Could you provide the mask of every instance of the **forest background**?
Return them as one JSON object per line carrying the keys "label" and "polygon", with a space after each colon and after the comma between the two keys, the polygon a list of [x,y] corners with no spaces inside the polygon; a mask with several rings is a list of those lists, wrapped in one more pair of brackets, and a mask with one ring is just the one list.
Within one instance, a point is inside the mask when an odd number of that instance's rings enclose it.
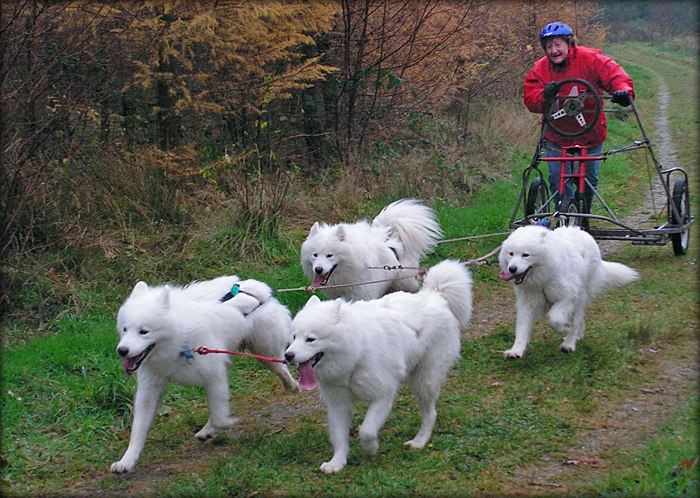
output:
{"label": "forest background", "polygon": [[[370,201],[376,206],[401,197],[418,197],[429,202],[464,203],[475,189],[511,170],[498,166],[513,147],[533,144],[538,132],[537,116],[525,127],[508,113],[521,106],[522,78],[542,52],[537,42],[539,30],[554,19],[571,25],[583,45],[601,46],[608,41],[630,40],[658,42],[696,52],[697,6],[695,2],[602,2],[393,0],[158,2],[45,2],[3,1],[0,10],[0,326],[11,324],[19,341],[44,332],[58,315],[84,312],[95,306],[112,309],[115,296],[141,278],[189,282],[206,262],[188,265],[185,249],[205,240],[211,250],[253,267],[294,229],[306,230],[314,220],[355,219]],[[158,262],[141,257],[146,254],[159,254]],[[106,301],[94,302],[100,292]]]}

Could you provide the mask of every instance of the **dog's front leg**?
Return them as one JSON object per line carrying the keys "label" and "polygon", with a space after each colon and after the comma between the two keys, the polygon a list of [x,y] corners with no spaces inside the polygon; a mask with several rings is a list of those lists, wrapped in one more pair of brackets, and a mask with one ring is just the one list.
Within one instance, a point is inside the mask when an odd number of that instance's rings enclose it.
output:
{"label": "dog's front leg", "polygon": [[351,398],[347,395],[340,395],[329,398],[325,397],[328,412],[329,432],[331,441],[334,451],[333,458],[329,461],[324,463],[320,466],[320,470],[326,474],[331,474],[341,471],[346,465],[349,452],[349,438],[353,415],[353,403]]}
{"label": "dog's front leg", "polygon": [[376,454],[379,445],[378,440],[378,435],[379,431],[386,421],[393,406],[394,396],[382,398],[373,401],[369,404],[365,418],[359,429],[359,435],[362,446],[366,454],[372,456]]}
{"label": "dog's front leg", "polygon": [[534,326],[536,322],[543,314],[546,306],[546,299],[543,292],[536,295],[529,295],[526,292],[516,288],[516,305],[517,311],[515,337],[515,341],[512,347],[504,352],[505,358],[522,358],[529,343]]}
{"label": "dog's front leg", "polygon": [[151,427],[158,409],[160,405],[167,381],[161,378],[154,378],[146,372],[139,372],[137,391],[134,403],[134,416],[129,445],[121,460],[111,465],[111,472],[119,474],[130,472],[134,467],[144,447],[148,431]]}

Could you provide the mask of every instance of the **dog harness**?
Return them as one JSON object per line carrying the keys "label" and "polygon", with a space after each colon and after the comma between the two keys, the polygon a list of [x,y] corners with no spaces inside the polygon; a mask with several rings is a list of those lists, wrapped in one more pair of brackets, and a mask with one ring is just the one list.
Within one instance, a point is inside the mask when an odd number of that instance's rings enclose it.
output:
{"label": "dog harness", "polygon": [[247,313],[242,312],[243,316],[247,316],[254,311],[263,304],[259,299],[251,294],[244,291],[240,289],[239,282],[233,285],[232,289],[223,296],[220,300],[221,304],[233,298],[240,293],[245,294],[252,297],[258,301],[258,306],[257,306]]}

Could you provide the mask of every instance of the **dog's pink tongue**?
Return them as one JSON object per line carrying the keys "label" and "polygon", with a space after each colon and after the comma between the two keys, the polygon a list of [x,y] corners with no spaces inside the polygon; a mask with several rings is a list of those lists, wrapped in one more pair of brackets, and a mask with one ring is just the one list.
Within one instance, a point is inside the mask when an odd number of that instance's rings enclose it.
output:
{"label": "dog's pink tongue", "polygon": [[314,278],[310,287],[310,290],[314,290],[323,285],[325,276],[323,275],[316,275]]}
{"label": "dog's pink tongue", "polygon": [[515,276],[514,274],[508,272],[500,271],[500,275],[501,280],[505,281],[509,281],[516,277]]}
{"label": "dog's pink tongue", "polygon": [[309,391],[314,390],[317,386],[317,382],[313,373],[312,360],[310,360],[303,363],[300,363],[298,367],[300,377],[299,382],[299,387],[303,390]]}
{"label": "dog's pink tongue", "polygon": [[129,359],[123,357],[122,362],[124,370],[127,375],[131,375],[132,372],[129,370],[130,364],[130,363]]}

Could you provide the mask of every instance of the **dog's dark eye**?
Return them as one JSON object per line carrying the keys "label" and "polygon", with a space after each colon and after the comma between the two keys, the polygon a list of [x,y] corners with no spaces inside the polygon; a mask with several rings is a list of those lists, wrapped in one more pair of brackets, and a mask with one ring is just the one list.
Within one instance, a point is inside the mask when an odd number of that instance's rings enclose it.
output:
{"label": "dog's dark eye", "polygon": [[333,256],[333,255],[334,254],[330,253],[325,257],[330,258],[334,257]]}
{"label": "dog's dark eye", "polygon": [[318,257],[318,253],[313,253],[313,257],[315,258]]}
{"label": "dog's dark eye", "polygon": [[512,252],[513,251],[509,252],[509,256],[513,256],[515,254]]}
{"label": "dog's dark eye", "polygon": [[142,329],[139,332],[140,335],[146,335],[150,332],[148,330]]}
{"label": "dog's dark eye", "polygon": [[311,343],[315,341],[315,338],[311,337],[307,338],[306,341],[307,343]]}
{"label": "dog's dark eye", "polygon": [[529,257],[529,253],[523,253],[523,254],[522,256],[526,258]]}

